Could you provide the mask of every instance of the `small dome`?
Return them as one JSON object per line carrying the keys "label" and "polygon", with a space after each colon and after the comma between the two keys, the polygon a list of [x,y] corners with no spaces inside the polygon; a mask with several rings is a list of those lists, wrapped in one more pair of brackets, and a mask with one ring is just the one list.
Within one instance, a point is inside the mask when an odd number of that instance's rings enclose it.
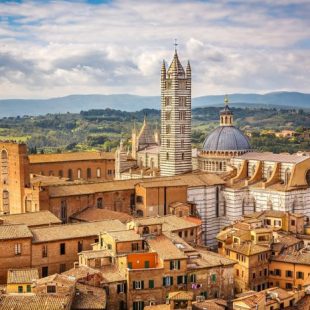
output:
{"label": "small dome", "polygon": [[213,130],[205,140],[203,144],[203,150],[208,151],[235,151],[250,150],[251,148],[248,138],[237,128],[233,126],[221,126]]}

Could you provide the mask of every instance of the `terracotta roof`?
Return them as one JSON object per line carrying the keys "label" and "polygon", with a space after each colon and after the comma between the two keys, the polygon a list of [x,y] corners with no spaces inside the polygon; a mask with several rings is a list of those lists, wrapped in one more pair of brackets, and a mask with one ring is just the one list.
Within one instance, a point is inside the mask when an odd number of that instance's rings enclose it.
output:
{"label": "terracotta roof", "polygon": [[204,309],[211,310],[225,310],[227,307],[227,301],[220,299],[214,299],[212,300],[207,300],[199,302],[196,301],[192,303],[193,310],[206,310]]}
{"label": "terracotta roof", "polygon": [[283,254],[275,256],[272,257],[272,261],[286,262],[288,263],[304,265],[310,265],[310,252],[299,250],[301,251],[291,254]]}
{"label": "terracotta roof", "polygon": [[137,218],[132,221],[138,226],[141,225],[149,225],[162,224],[162,230],[165,231],[175,231],[183,229],[187,229],[194,228],[200,225],[201,225],[201,221],[198,219],[200,221],[192,221],[187,218],[178,217],[174,215],[167,215],[165,216],[157,217]]}
{"label": "terracotta roof", "polygon": [[125,276],[121,274],[120,270],[118,269],[116,265],[113,265],[109,266],[105,266],[102,268],[100,270],[103,277],[103,283],[121,282],[126,281],[126,277]]}
{"label": "terracotta roof", "polygon": [[0,220],[4,220],[4,224],[24,224],[28,226],[29,227],[35,226],[39,226],[53,224],[61,224],[61,220],[48,210],[44,210],[46,211],[33,212],[17,214],[3,215],[0,216]]}
{"label": "terracotta roof", "polygon": [[96,207],[88,207],[83,210],[72,215],[70,218],[74,220],[89,222],[108,220],[116,220],[116,219],[122,222],[122,223],[126,223],[134,218],[130,215],[126,213],[113,211],[111,210],[98,208]]}
{"label": "terracotta roof", "polygon": [[60,227],[58,225],[54,226],[34,228],[30,229],[33,235],[33,243],[46,242],[58,240],[72,239],[86,237],[97,236],[100,232],[107,231],[111,231],[115,230],[126,229],[126,226],[117,220],[108,220],[106,221],[83,223],[65,224]]}
{"label": "terracotta roof", "polygon": [[159,235],[161,236],[158,236],[153,239],[148,239],[148,244],[153,251],[158,253],[161,259],[165,260],[176,259],[183,259],[188,257],[179,249],[177,247],[169,238],[164,235]]}
{"label": "terracotta roof", "polygon": [[106,296],[106,292],[105,290],[101,288],[83,284],[77,283],[76,288],[76,292],[71,309],[86,309],[90,310],[95,309],[102,309],[102,310],[106,309],[106,303],[107,299]]}
{"label": "terracotta roof", "polygon": [[46,154],[38,154],[28,155],[30,164],[47,163],[60,162],[77,161],[96,160],[100,160],[105,159],[114,160],[116,155],[112,152],[95,152],[91,151],[93,152],[72,152],[68,153]]}
{"label": "terracotta roof", "polygon": [[97,258],[110,257],[114,255],[108,250],[90,250],[86,251],[83,251],[77,254],[83,256],[87,259],[93,259]]}
{"label": "terracotta roof", "polygon": [[135,241],[142,240],[142,237],[138,234],[132,230],[120,230],[118,231],[109,231],[108,234],[117,242]]}
{"label": "terracotta roof", "polygon": [[31,184],[36,185],[44,186],[53,185],[59,185],[77,182],[81,182],[80,180],[78,181],[70,181],[70,179],[66,178],[62,178],[55,176],[46,176],[38,174],[31,174],[30,180]]}
{"label": "terracotta roof", "polygon": [[227,245],[226,248],[230,250],[241,254],[248,255],[253,255],[269,251],[271,250],[268,247],[255,244],[254,244],[251,242],[245,242],[245,243],[238,245],[240,244],[235,244]]}
{"label": "terracotta roof", "polygon": [[168,299],[171,300],[183,301],[185,300],[189,301],[193,300],[194,293],[191,291],[178,291],[176,292],[170,292],[168,295]]}
{"label": "terracotta roof", "polygon": [[76,282],[76,279],[73,277],[67,276],[63,274],[54,274],[43,278],[41,278],[35,281],[35,284],[38,285],[53,283],[58,283],[69,288],[71,285],[71,287],[75,286]]}
{"label": "terracotta roof", "polygon": [[26,294],[13,295],[0,295],[0,306],[1,310],[38,310],[43,309],[41,305],[44,305],[44,309],[53,310],[69,310],[71,303],[71,296],[58,295],[46,294],[44,295]]}
{"label": "terracotta roof", "polygon": [[101,272],[99,270],[91,268],[92,267],[85,266],[81,265],[83,266],[79,266],[66,271],[60,275],[64,275],[66,276],[75,278],[77,280],[82,279],[95,274],[100,274],[101,276]]}
{"label": "terracotta roof", "polygon": [[7,275],[7,283],[10,284],[15,284],[32,283],[34,279],[35,280],[39,279],[39,274],[37,269],[33,268],[25,268],[21,269],[9,269]]}
{"label": "terracotta roof", "polygon": [[299,163],[306,160],[310,158],[309,156],[305,156],[293,154],[289,154],[283,153],[278,154],[267,152],[249,152],[242,155],[235,157],[235,158],[239,159],[248,160],[269,161],[273,162],[290,163]]}
{"label": "terracotta roof", "polygon": [[146,306],[145,305],[144,310],[170,310],[171,308],[169,304],[157,304],[159,305],[154,305]]}
{"label": "terracotta roof", "polygon": [[22,224],[17,224],[7,225],[3,224],[1,225],[0,226],[0,240],[14,239],[27,238],[32,238],[33,235],[32,234],[30,230],[26,225]]}

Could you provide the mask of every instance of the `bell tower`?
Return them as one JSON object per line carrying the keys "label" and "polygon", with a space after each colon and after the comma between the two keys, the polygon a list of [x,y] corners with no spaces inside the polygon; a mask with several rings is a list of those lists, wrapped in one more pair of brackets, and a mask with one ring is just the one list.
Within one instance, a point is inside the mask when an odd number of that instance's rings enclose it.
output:
{"label": "bell tower", "polygon": [[166,69],[165,61],[163,61],[161,72],[161,139],[160,162],[160,172],[162,176],[172,176],[188,172],[192,170],[192,158],[191,135],[191,69],[189,61],[185,71],[180,62],[178,56],[176,48],[170,68]]}

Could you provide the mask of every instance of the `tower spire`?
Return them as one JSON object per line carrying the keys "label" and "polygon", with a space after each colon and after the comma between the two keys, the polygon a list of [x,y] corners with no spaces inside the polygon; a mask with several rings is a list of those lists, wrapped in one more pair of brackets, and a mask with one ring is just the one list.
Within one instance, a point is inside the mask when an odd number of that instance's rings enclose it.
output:
{"label": "tower spire", "polygon": [[176,37],[174,40],[174,48],[176,54],[177,52],[177,47],[178,45]]}

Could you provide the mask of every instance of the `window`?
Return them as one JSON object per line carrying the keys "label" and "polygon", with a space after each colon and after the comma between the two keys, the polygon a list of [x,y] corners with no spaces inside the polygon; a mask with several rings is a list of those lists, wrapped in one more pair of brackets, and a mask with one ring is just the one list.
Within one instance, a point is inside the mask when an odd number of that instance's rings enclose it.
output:
{"label": "window", "polygon": [[167,148],[170,148],[170,140],[168,138],[166,141]]}
{"label": "window", "polygon": [[60,264],[59,268],[59,272],[62,273],[66,271],[66,264]]}
{"label": "window", "polygon": [[73,178],[73,174],[72,169],[68,169],[68,177],[71,181]]}
{"label": "window", "polygon": [[154,288],[155,287],[154,282],[154,280],[149,280],[149,288]]}
{"label": "window", "polygon": [[97,208],[103,208],[103,197],[102,199],[101,197],[97,199],[97,204],[96,202]]}
{"label": "window", "polygon": [[298,271],[297,273],[296,271],[296,278],[299,279],[304,279],[304,272],[302,272]]}
{"label": "window", "polygon": [[60,255],[65,255],[65,243],[61,243],[60,246]]}
{"label": "window", "polygon": [[236,269],[236,276],[239,276],[239,269]]}
{"label": "window", "polygon": [[179,120],[186,120],[186,111],[180,111],[179,114]]}
{"label": "window", "polygon": [[172,286],[173,284],[173,277],[171,276],[167,276],[163,278],[163,286]]}
{"label": "window", "polygon": [[15,255],[21,255],[21,243],[17,243],[16,245],[15,243]]}
{"label": "window", "polygon": [[48,275],[48,268],[49,267],[45,266],[43,267],[42,268],[42,277],[47,277]]}
{"label": "window", "polygon": [[48,246],[47,245],[43,245],[42,248],[42,258],[44,258],[48,256]]}
{"label": "window", "polygon": [[181,134],[185,134],[185,127],[186,126],[182,125],[180,127],[180,132]]}
{"label": "window", "polygon": [[171,118],[171,113],[172,112],[168,111],[166,113],[165,112],[166,120],[170,120]]}
{"label": "window", "polygon": [[165,97],[165,105],[168,106],[171,104],[171,97]]}
{"label": "window", "polygon": [[183,108],[186,104],[186,97],[185,96],[181,96],[180,98],[179,96],[179,106],[183,106]]}
{"label": "window", "polygon": [[137,196],[136,198],[136,202],[139,203],[143,203],[143,196]]}
{"label": "window", "polygon": [[286,283],[286,286],[285,284],[286,289],[291,290],[293,289],[292,283]]}
{"label": "window", "polygon": [[166,156],[166,160],[169,160],[169,153],[167,151]]}
{"label": "window", "polygon": [[60,210],[61,212],[60,217],[63,223],[66,223],[67,221],[67,201],[65,200],[61,200],[61,210]]}
{"label": "window", "polygon": [[181,276],[177,276],[177,284],[186,284],[187,282],[187,276],[185,276],[179,275]]}
{"label": "window", "polygon": [[171,260],[170,263],[170,270],[179,270],[180,268],[180,260]]}
{"label": "window", "polygon": [[268,271],[266,267],[264,270],[264,276],[267,276],[268,275]]}
{"label": "window", "polygon": [[274,275],[279,276],[281,276],[281,270],[279,269],[275,269],[274,271]]}
{"label": "window", "polygon": [[214,284],[216,281],[216,274],[212,274],[211,276],[211,280]]}
{"label": "window", "polygon": [[119,284],[117,284],[117,292],[118,294],[126,292],[125,291],[125,284],[123,283]]}
{"label": "window", "polygon": [[191,229],[190,231],[190,235],[193,236],[194,234],[194,229]]}
{"label": "window", "polygon": [[286,270],[286,277],[292,277],[293,276],[293,272],[289,270]]}
{"label": "window", "polygon": [[62,179],[63,175],[63,170],[59,170],[58,174],[60,178],[61,177]]}
{"label": "window", "polygon": [[9,196],[9,192],[7,190],[3,190],[2,195],[3,211],[4,214],[6,214],[10,213]]}
{"label": "window", "polygon": [[132,250],[133,251],[138,251],[139,249],[139,243],[133,243],[131,244]]}
{"label": "window", "polygon": [[27,293],[31,293],[31,285],[27,285],[26,288]]}
{"label": "window", "polygon": [[82,170],[79,168],[77,171],[77,177],[79,180],[82,176]]}
{"label": "window", "polygon": [[291,226],[295,226],[295,220],[291,220]]}
{"label": "window", "polygon": [[55,293],[56,293],[56,285],[47,285],[47,292],[48,294]]}
{"label": "window", "polygon": [[128,269],[132,269],[132,263],[130,262],[128,262]]}
{"label": "window", "polygon": [[184,148],[184,141],[185,140],[181,139],[181,148]]}
{"label": "window", "polygon": [[134,301],[133,304],[133,310],[143,310],[144,308],[144,301]]}
{"label": "window", "polygon": [[192,283],[196,283],[196,274],[191,274],[189,278],[190,278],[190,282]]}
{"label": "window", "polygon": [[171,132],[171,126],[170,125],[166,125],[166,134],[170,134]]}
{"label": "window", "polygon": [[144,289],[144,281],[142,280],[138,281],[133,281],[133,289]]}
{"label": "window", "polygon": [[144,268],[147,268],[145,269],[150,268],[150,262],[149,261],[145,261],[144,264]]}
{"label": "window", "polygon": [[78,253],[83,251],[83,241],[78,241],[78,245],[77,249]]}
{"label": "window", "polygon": [[23,293],[23,286],[18,286],[18,293]]}
{"label": "window", "polygon": [[99,168],[96,169],[96,174],[97,178],[100,178],[101,176],[101,169]]}
{"label": "window", "polygon": [[91,178],[91,168],[87,168],[87,178]]}

